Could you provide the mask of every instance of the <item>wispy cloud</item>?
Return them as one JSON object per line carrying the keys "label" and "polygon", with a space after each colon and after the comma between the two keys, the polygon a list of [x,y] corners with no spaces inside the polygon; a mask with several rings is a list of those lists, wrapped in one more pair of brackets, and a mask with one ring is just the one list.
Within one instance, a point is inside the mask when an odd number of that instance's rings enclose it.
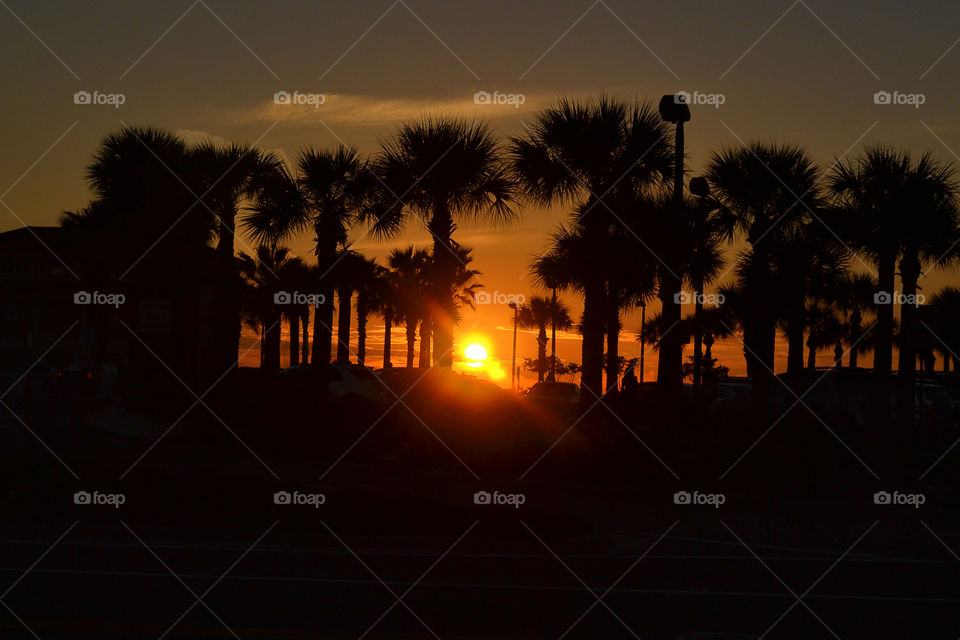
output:
{"label": "wispy cloud", "polygon": [[239,108],[227,115],[227,119],[237,124],[245,124],[282,121],[300,121],[306,124],[324,122],[348,125],[381,125],[397,123],[429,113],[439,113],[491,119],[514,117],[534,111],[556,99],[554,94],[535,95],[531,94],[522,95],[523,104],[495,103],[475,101],[473,93],[459,97],[433,98],[380,97],[356,94],[324,94],[324,101],[322,105],[304,104],[276,104],[271,96],[251,107]]}

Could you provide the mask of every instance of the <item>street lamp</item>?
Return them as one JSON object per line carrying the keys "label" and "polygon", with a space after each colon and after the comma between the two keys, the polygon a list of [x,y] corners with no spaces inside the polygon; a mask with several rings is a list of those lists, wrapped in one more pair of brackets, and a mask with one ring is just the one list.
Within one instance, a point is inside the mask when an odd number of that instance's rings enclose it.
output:
{"label": "street lamp", "polygon": [[644,383],[644,370],[645,348],[645,311],[646,305],[645,301],[640,302],[641,314],[640,348],[640,370],[639,383]]}
{"label": "street lamp", "polygon": [[[677,216],[682,215],[683,202],[684,144],[683,124],[690,120],[690,110],[685,93],[680,93],[664,95],[659,102],[659,112],[662,119],[675,125],[675,149],[673,199],[673,207]],[[659,349],[657,383],[661,392],[660,399],[664,407],[679,399],[682,391],[682,346],[677,335],[667,331],[661,339]],[[661,317],[667,327],[681,321],[681,308],[675,296],[682,287],[682,279],[668,269],[669,274],[661,274],[659,286],[659,296],[662,306]]]}
{"label": "street lamp", "polygon": [[514,301],[512,301],[507,304],[514,312],[513,341],[512,357],[511,376],[511,390],[516,391],[519,384],[519,375],[516,368],[517,344],[517,335],[518,313],[519,305]]}
{"label": "street lamp", "polygon": [[675,166],[673,199],[675,204],[679,205],[682,201],[683,183],[683,168],[684,144],[683,123],[690,120],[690,110],[686,100],[686,95],[681,93],[664,95],[661,99],[659,105],[659,112],[662,119],[675,125]]}

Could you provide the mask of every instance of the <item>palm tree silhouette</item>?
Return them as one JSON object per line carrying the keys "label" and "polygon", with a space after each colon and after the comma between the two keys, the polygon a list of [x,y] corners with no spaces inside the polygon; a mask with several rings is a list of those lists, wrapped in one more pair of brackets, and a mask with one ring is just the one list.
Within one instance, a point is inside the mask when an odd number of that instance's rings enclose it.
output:
{"label": "palm tree silhouette", "polygon": [[403,249],[393,249],[388,258],[388,265],[394,275],[398,304],[398,314],[405,324],[406,332],[406,367],[413,367],[414,363],[417,325],[423,313],[424,297],[427,287],[426,272],[430,259],[429,251],[422,249],[417,249],[411,245]]}
{"label": "palm tree silhouette", "polygon": [[564,272],[565,266],[559,262],[559,256],[552,252],[548,252],[536,258],[531,268],[534,280],[536,284],[551,291],[551,304],[556,312],[551,319],[551,362],[546,381],[554,382],[556,378],[557,367],[556,344],[556,333],[559,321],[565,317],[565,326],[560,326],[561,330],[568,329],[572,324],[569,314],[569,308],[563,303],[559,301],[557,295],[558,289],[567,287],[564,282],[565,277]]}
{"label": "palm tree silhouette", "polygon": [[242,204],[254,202],[264,195],[265,190],[276,183],[276,175],[284,170],[282,161],[275,153],[262,151],[255,147],[237,143],[222,145],[212,142],[202,142],[189,150],[190,159],[201,179],[203,199],[215,216],[216,247],[222,284],[217,291],[215,305],[217,320],[216,336],[218,359],[225,368],[237,360],[241,328],[239,291],[232,284],[236,282],[235,270],[236,222]]}
{"label": "palm tree silhouette", "polygon": [[569,328],[572,324],[567,308],[553,299],[537,296],[533,296],[521,306],[518,313],[517,320],[520,327],[530,329],[538,329],[537,339],[538,351],[536,363],[538,382],[543,382],[546,373],[550,366],[546,356],[546,346],[548,341],[546,329],[547,324],[551,324],[555,329],[558,325],[561,329]]}
{"label": "palm tree silhouette", "polygon": [[778,249],[791,228],[809,216],[808,212],[823,209],[817,186],[820,170],[801,147],[754,142],[747,145],[722,150],[713,154],[707,172],[707,177],[724,212],[725,236],[731,240],[743,233],[750,246],[750,263],[748,268],[740,270],[750,302],[749,317],[743,318],[744,341],[749,375],[753,378],[761,398],[772,381],[776,335],[777,309],[768,299],[776,292],[775,273]]}
{"label": "palm tree silhouette", "polygon": [[[291,300],[290,304],[284,305],[281,310],[281,315],[288,321],[289,331],[289,366],[297,366],[301,360],[301,325],[303,328],[303,363],[307,364],[307,342],[308,338],[307,327],[309,320],[309,305]],[[316,273],[298,256],[291,256],[282,263],[277,273],[282,290],[289,294],[309,291],[311,286],[315,281]]]}
{"label": "palm tree silhouette", "polygon": [[[524,137],[511,139],[511,154],[514,171],[529,201],[538,206],[570,205],[578,209],[575,225],[582,226],[588,243],[597,248],[594,256],[601,256],[603,243],[619,216],[609,203],[621,194],[634,194],[664,183],[673,177],[673,151],[668,128],[650,103],[620,101],[602,95],[593,101],[578,101],[566,98],[540,112]],[[583,277],[584,309],[582,324],[582,386],[591,392],[581,396],[585,404],[602,393],[604,329],[608,319],[604,274],[590,268]],[[641,245],[635,251],[647,251]]]}
{"label": "palm tree silhouette", "polygon": [[[422,340],[432,329],[439,366],[452,367],[453,330],[455,310],[451,292],[457,268],[456,248],[452,240],[458,218],[485,216],[503,222],[516,216],[512,206],[513,184],[501,159],[497,139],[486,124],[442,117],[425,118],[402,125],[390,140],[381,140],[381,149],[375,161],[375,170],[380,182],[380,207],[367,214],[377,235],[394,235],[401,230],[410,216],[421,218],[433,237],[432,264],[433,303],[421,323],[427,330],[421,332]],[[421,356],[426,355],[429,366],[429,344],[421,341]]]}
{"label": "palm tree silhouette", "polygon": [[365,213],[376,178],[369,170],[367,162],[356,149],[339,145],[332,149],[305,148],[298,156],[297,175],[280,174],[273,186],[265,191],[244,221],[256,239],[277,242],[308,229],[313,230],[318,271],[318,294],[322,295],[325,302],[315,308],[312,362],[313,366],[326,366],[330,361],[333,318],[334,280],[332,271],[347,249],[349,229]]}
{"label": "palm tree silhouette", "polygon": [[859,360],[859,354],[864,352],[866,340],[861,340],[864,330],[863,326],[865,314],[872,313],[875,307],[874,296],[878,290],[878,285],[875,279],[867,274],[848,274],[831,287],[831,296],[840,312],[844,314],[845,322],[844,340],[849,348],[848,367],[857,368]]}
{"label": "palm tree silhouette", "polygon": [[[356,285],[357,295],[356,309],[358,338],[357,345],[357,354],[358,364],[364,365],[366,357],[367,322],[370,315],[380,309],[383,303],[382,290],[386,269],[380,265],[372,258],[364,258],[362,263],[358,264],[358,269]],[[384,328],[389,332],[389,324]]]}
{"label": "palm tree silhouette", "polygon": [[[898,259],[903,295],[907,303],[901,305],[901,336],[898,384],[898,413],[900,418],[910,420],[913,415],[916,350],[913,338],[916,328],[913,321],[918,282],[924,263],[931,262],[938,267],[953,249],[960,230],[957,205],[958,194],[954,166],[936,160],[927,152],[914,161],[909,152],[901,152],[885,147],[873,147],[855,160],[837,164],[830,176],[830,186],[838,202],[838,208],[850,218],[848,228],[854,230],[851,239],[858,250],[876,262],[880,287],[890,297],[895,291],[895,271]],[[893,300],[888,304],[880,304],[877,309],[878,323],[874,363],[874,370],[886,379],[892,368]],[[957,260],[955,252],[949,260]]]}
{"label": "palm tree silhouette", "polygon": [[[253,256],[242,252],[239,258],[239,272],[244,281],[241,309],[249,325],[260,330],[261,336],[261,367],[269,371],[277,371],[280,367],[281,339],[281,320],[287,309],[277,303],[275,296],[284,286],[284,274],[297,270],[302,263],[300,258],[291,253],[288,248],[271,245],[258,245]],[[291,335],[297,331],[291,329]]]}
{"label": "palm tree silhouette", "polygon": [[950,286],[943,288],[931,297],[930,305],[934,310],[937,320],[936,338],[933,345],[943,353],[944,358],[943,371],[947,372],[951,371],[951,360],[953,364],[953,371],[960,371],[960,363],[956,354],[960,353],[960,289]]}

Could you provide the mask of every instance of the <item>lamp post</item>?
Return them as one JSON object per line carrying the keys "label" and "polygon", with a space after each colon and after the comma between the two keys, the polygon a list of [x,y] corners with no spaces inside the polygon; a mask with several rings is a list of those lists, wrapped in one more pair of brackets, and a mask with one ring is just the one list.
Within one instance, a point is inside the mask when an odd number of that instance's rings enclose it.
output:
{"label": "lamp post", "polygon": [[[695,273],[693,282],[695,299],[694,327],[693,380],[694,392],[699,393],[702,388],[703,355],[702,351],[703,339],[703,330],[701,324],[701,317],[703,306],[703,296],[704,280],[701,273]],[[707,200],[710,195],[710,186],[705,177],[695,177],[690,180],[689,186],[691,193],[698,197],[700,204],[700,208],[697,212],[696,222],[697,228],[696,239],[698,243],[703,239],[706,232],[706,215]],[[703,246],[697,246],[698,251]]]}
{"label": "lamp post", "polygon": [[511,372],[511,390],[516,391],[519,384],[519,374],[517,371],[516,363],[517,347],[517,332],[518,312],[519,306],[516,302],[512,301],[508,303],[509,307],[514,310],[513,337],[512,359]]}
{"label": "lamp post", "polygon": [[645,301],[640,303],[641,313],[641,321],[640,344],[640,369],[639,382],[644,383],[644,370],[645,348],[645,311],[646,305]]}
{"label": "lamp post", "polygon": [[[673,202],[675,215],[679,217],[683,215],[683,155],[684,143],[683,124],[690,120],[690,110],[684,93],[663,95],[659,103],[659,112],[662,119],[675,125],[675,148]],[[682,391],[682,345],[677,333],[668,331],[660,340],[657,374],[657,385],[664,408],[679,399]],[[669,269],[660,272],[658,296],[662,306],[661,317],[666,326],[672,326],[681,320],[681,308],[677,296],[683,285],[681,277]]]}

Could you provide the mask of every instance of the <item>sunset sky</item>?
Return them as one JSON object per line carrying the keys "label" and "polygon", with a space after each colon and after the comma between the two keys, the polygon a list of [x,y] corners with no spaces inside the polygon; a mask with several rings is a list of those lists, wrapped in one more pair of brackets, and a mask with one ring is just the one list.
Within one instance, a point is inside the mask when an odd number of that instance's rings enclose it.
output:
{"label": "sunset sky", "polygon": [[[5,0],[0,5],[0,50],[4,56],[3,145],[0,161],[1,230],[56,224],[62,211],[82,208],[90,199],[82,174],[101,136],[126,124],[162,126],[194,141],[209,137],[255,143],[294,159],[302,145],[331,146],[341,141],[369,152],[402,121],[426,113],[484,117],[504,136],[520,135],[536,111],[561,95],[594,96],[602,92],[652,100],[679,90],[722,97],[722,106],[694,105],[686,131],[688,169],[696,176],[715,149],[760,138],[801,144],[825,166],[840,154],[856,155],[866,145],[884,142],[959,163],[960,135],[956,115],[960,97],[960,4],[953,2],[881,2],[769,1],[642,3],[608,0],[560,3],[541,1],[479,3],[424,0],[357,2],[276,1],[265,7],[221,0],[189,0],[158,3],[89,1],[45,3]],[[454,238],[472,248],[487,292],[535,294],[526,268],[569,212],[523,208],[521,220],[505,228],[463,222]],[[490,340],[492,359],[510,358],[510,310],[493,305],[466,312],[457,341],[468,329]],[[356,230],[354,249],[382,258],[393,246],[430,243],[428,231],[414,222],[395,242],[377,242]],[[274,104],[275,91],[325,95],[320,107]],[[74,104],[77,91],[123,94],[122,106]],[[639,312],[624,318],[623,354],[636,356]],[[742,374],[741,346],[735,340],[715,349],[723,364]],[[522,94],[523,104],[474,104],[476,91]],[[898,96],[922,94],[922,104],[874,104],[879,90]],[[559,357],[579,362],[579,336],[571,334],[560,340]],[[928,296],[957,275],[935,271],[921,283]],[[371,364],[378,366],[382,326],[371,322]],[[520,355],[534,356],[534,335],[521,335]],[[309,259],[310,234],[289,244]],[[652,380],[656,356],[648,351],[647,372]],[[401,333],[397,331],[395,357],[402,354]],[[578,316],[580,299],[567,297]],[[785,349],[778,350],[778,365],[785,366]]]}

